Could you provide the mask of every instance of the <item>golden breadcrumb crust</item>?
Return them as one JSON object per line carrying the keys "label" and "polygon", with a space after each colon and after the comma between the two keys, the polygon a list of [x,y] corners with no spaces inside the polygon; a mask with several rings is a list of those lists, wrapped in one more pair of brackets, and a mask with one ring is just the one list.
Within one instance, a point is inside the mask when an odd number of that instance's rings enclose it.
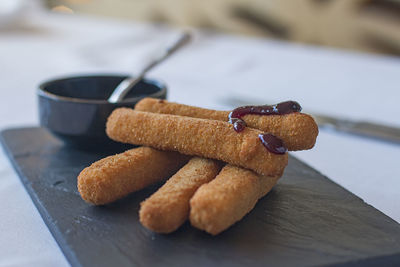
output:
{"label": "golden breadcrumb crust", "polygon": [[280,177],[279,175],[270,177],[258,175],[252,171],[230,165],[226,165],[217,176],[217,177],[210,182],[201,186],[196,192],[190,201],[190,221],[193,226],[197,228],[205,231],[213,235],[216,235],[225,230],[244,217],[247,213],[251,211],[259,199],[268,193],[276,183]]}
{"label": "golden breadcrumb crust", "polygon": [[[312,148],[315,144],[318,133],[318,127],[313,118],[309,115],[302,113],[295,112],[290,114],[282,115],[270,115],[266,116],[254,115],[247,115],[243,117],[243,119],[249,127],[257,129],[267,133],[271,133],[283,140],[289,151],[304,150]],[[224,121],[228,121],[229,111],[220,111],[207,109],[186,105],[170,102],[163,100],[151,98],[144,98],[135,105],[135,110],[149,112],[165,114],[170,114],[198,118]]]}
{"label": "golden breadcrumb crust", "polygon": [[214,160],[194,157],[174,175],[160,188],[151,196],[141,203],[141,207],[139,212],[140,220],[143,226],[155,232],[162,233],[169,233],[174,231],[178,228],[188,219],[189,213],[189,201],[197,189],[201,185],[210,181],[215,178],[221,169],[223,164]]}
{"label": "golden breadcrumb crust", "polygon": [[111,139],[121,142],[148,146],[163,150],[168,150],[177,151],[184,154],[210,158],[219,160],[253,170],[258,173],[264,175],[280,175],[283,171],[288,161],[288,154],[275,154],[268,151],[261,142],[258,136],[262,132],[256,129],[248,128],[239,133],[235,132],[230,123],[214,120],[202,119],[166,114],[159,114],[146,112],[136,111],[126,108],[120,108],[113,111],[108,119],[106,127],[106,133]]}
{"label": "golden breadcrumb crust", "polygon": [[188,161],[188,157],[175,152],[160,151],[149,147],[139,147],[127,151],[123,153],[107,157],[96,162],[82,171],[78,177],[78,190],[85,201],[97,205],[107,204],[119,199],[131,193],[142,189],[149,185],[168,178],[173,174]]}

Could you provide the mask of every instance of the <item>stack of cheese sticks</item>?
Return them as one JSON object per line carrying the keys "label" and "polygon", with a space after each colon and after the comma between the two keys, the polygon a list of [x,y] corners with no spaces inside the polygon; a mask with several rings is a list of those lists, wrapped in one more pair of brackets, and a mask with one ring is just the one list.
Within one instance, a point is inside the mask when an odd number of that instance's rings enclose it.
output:
{"label": "stack of cheese sticks", "polygon": [[309,149],[314,146],[319,129],[312,117],[304,113],[296,112],[283,115],[245,115],[243,119],[247,126],[242,132],[235,132],[228,120],[229,111],[216,111],[179,104],[157,99],[145,98],[136,105],[135,109],[121,108],[115,110],[108,119],[106,127],[107,135],[113,140],[142,146],[101,160],[84,169],[78,177],[78,190],[85,201],[97,205],[110,203],[147,186],[169,178],[164,185],[142,203],[139,213],[142,225],[151,230],[160,233],[169,233],[175,231],[188,219],[193,226],[214,235],[224,231],[251,211],[258,200],[269,192],[282,175],[288,161],[287,153],[276,154],[271,152],[260,142],[259,134],[270,133],[282,140],[289,151]]}

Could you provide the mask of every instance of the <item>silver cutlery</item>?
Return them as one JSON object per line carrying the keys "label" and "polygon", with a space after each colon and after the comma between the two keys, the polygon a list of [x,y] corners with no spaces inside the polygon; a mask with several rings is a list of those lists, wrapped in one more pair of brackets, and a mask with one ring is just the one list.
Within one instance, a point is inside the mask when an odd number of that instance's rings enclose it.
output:
{"label": "silver cutlery", "polygon": [[108,99],[108,102],[113,103],[121,102],[128,92],[138,83],[143,79],[147,72],[157,65],[162,62],[179,49],[185,45],[190,41],[192,37],[189,32],[184,32],[179,38],[160,55],[153,60],[148,63],[136,77],[129,77],[123,80],[114,90],[111,95]]}

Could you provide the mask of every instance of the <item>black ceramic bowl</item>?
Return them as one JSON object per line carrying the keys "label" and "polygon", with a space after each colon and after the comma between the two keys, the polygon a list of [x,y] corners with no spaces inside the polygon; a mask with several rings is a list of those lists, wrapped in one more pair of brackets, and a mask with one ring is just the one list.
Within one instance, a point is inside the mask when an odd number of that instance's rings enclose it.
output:
{"label": "black ceramic bowl", "polygon": [[167,91],[166,86],[161,83],[154,80],[144,79],[132,89],[121,103],[110,103],[106,100],[111,94],[114,88],[128,76],[108,75],[97,75],[95,76],[82,76],[70,77],[48,81],[40,85],[38,89],[39,110],[40,122],[41,126],[45,127],[67,144],[85,149],[97,149],[101,150],[112,147],[116,147],[118,143],[114,142],[107,137],[105,131],[105,126],[107,118],[114,109],[120,107],[128,107],[133,108],[138,101],[145,97],[149,97],[165,99]]}

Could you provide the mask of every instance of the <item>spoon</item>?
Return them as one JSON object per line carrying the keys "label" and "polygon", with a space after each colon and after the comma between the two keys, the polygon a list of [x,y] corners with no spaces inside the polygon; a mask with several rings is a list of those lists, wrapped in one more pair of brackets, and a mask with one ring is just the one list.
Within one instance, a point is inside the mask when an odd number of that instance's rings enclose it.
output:
{"label": "spoon", "polygon": [[134,77],[129,77],[123,80],[114,90],[111,95],[108,99],[108,102],[113,103],[121,102],[126,95],[136,84],[142,80],[147,72],[157,65],[163,61],[179,49],[185,45],[191,40],[192,36],[189,32],[184,32],[174,43],[165,50],[162,54],[151,61],[145,66],[137,77],[133,78]]}

